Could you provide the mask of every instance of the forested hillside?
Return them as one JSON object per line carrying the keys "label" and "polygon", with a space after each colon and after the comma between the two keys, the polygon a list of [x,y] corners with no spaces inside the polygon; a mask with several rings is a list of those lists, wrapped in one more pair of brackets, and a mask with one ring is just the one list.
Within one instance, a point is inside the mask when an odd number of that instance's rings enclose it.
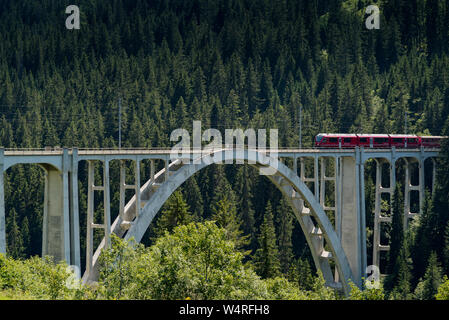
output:
{"label": "forested hillside", "polygon": [[[169,134],[176,128],[192,129],[192,120],[201,120],[203,129],[212,128],[279,128],[279,147],[297,147],[299,143],[299,110],[302,109],[302,139],[304,147],[311,147],[313,137],[320,132],[363,133],[403,133],[449,135],[449,0],[443,0],[297,0],[109,0],[40,0],[0,0],[0,145],[6,148],[42,148],[48,146],[103,148],[118,146],[118,100],[122,106],[122,147],[173,147]],[[169,200],[142,242],[153,246],[166,230],[171,231],[176,225],[213,219],[225,229],[261,278],[284,277],[306,289],[313,287],[314,266],[302,232],[286,201],[271,183],[248,166],[210,166],[190,179]],[[391,255],[381,258],[390,274],[384,285],[390,297],[432,299],[445,274],[449,276],[449,160],[443,158],[440,163],[435,193],[428,195],[423,216],[405,234],[393,225],[384,237],[401,240]],[[16,259],[41,254],[44,172],[38,166],[23,165],[10,168],[5,176],[8,254]],[[81,233],[83,249],[87,201],[86,164],[82,162],[79,176]],[[366,165],[367,228],[373,229],[373,164]],[[81,30],[67,30],[65,8],[71,4],[79,5],[81,15]],[[365,8],[373,3],[379,6],[381,13],[380,29],[367,30]],[[118,213],[118,184],[111,189],[113,219]],[[118,179],[118,163],[111,164],[111,179]],[[386,210],[393,216],[401,211],[392,206]],[[403,202],[400,189],[396,197],[397,203]],[[148,176],[148,168],[143,167],[142,177]],[[101,216],[101,204],[98,199],[97,214]],[[442,152],[449,155],[447,144]],[[96,237],[97,244],[102,236],[99,232]],[[372,249],[368,242],[369,258]]]}

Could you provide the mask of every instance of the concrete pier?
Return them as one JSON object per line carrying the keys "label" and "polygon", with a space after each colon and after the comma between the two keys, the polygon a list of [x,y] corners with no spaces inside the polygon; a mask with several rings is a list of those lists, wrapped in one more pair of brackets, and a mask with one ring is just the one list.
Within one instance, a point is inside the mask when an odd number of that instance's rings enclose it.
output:
{"label": "concrete pier", "polygon": [[360,280],[362,276],[362,264],[361,259],[363,246],[361,234],[361,221],[360,204],[361,200],[358,188],[359,186],[358,179],[359,177],[357,172],[356,159],[351,157],[342,157],[341,160],[342,182],[343,187],[341,191],[342,204],[341,213],[341,243],[349,262],[350,267],[356,281],[356,285],[360,286]]}
{"label": "concrete pier", "polygon": [[41,165],[45,170],[44,214],[43,219],[43,233],[42,256],[52,256],[56,262],[65,261],[70,264],[70,231],[69,211],[68,188],[68,176],[62,172],[55,168],[47,165]]}

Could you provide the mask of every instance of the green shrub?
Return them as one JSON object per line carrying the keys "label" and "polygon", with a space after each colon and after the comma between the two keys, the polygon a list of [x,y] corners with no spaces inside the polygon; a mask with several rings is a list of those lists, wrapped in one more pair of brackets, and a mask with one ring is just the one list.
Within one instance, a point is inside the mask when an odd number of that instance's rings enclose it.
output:
{"label": "green shrub", "polygon": [[72,275],[68,267],[65,263],[54,264],[49,257],[41,258],[36,256],[26,260],[15,260],[0,253],[0,290],[4,292],[6,296],[16,299],[20,298],[29,299],[81,299],[89,296],[86,287],[82,286],[74,288],[67,285]]}

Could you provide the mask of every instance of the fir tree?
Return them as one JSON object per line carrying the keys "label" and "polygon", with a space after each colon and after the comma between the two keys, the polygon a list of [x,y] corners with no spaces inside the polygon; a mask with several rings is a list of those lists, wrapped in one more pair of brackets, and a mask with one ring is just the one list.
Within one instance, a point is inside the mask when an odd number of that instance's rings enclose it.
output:
{"label": "fir tree", "polygon": [[277,214],[277,219],[276,217],[278,228],[277,234],[278,238],[279,258],[281,267],[281,271],[285,274],[288,274],[292,261],[293,257],[292,242],[293,218],[293,213],[289,204],[286,199],[282,197],[276,210]]}
{"label": "fir tree", "polygon": [[253,189],[253,177],[250,173],[249,168],[245,165],[239,167],[235,179],[236,180],[235,189],[238,196],[239,215],[240,215],[242,222],[242,228],[245,234],[250,236],[250,240],[251,248],[255,248],[256,238],[254,234],[255,224],[252,189]]}
{"label": "fir tree", "polygon": [[[211,219],[214,220],[219,227],[226,229],[227,237],[235,243],[237,249],[241,250],[248,245],[249,241],[248,242],[249,235],[244,236],[241,227],[242,222],[237,214],[236,207],[226,196],[214,205],[213,212]],[[249,254],[249,252],[245,252],[245,254]]]}
{"label": "fir tree", "polygon": [[412,245],[412,251],[413,267],[415,282],[416,283],[417,279],[422,278],[425,272],[430,253],[429,250],[435,250],[434,244],[437,231],[437,222],[438,224],[437,216],[434,211],[433,204],[430,194],[426,192],[424,201],[422,214],[419,218],[419,224],[417,228],[414,242]]}
{"label": "fir tree", "polygon": [[443,273],[448,274],[449,274],[449,221],[446,226],[445,233],[445,244],[443,254],[444,264],[443,264],[445,272]]}
{"label": "fir tree", "polygon": [[183,194],[189,207],[191,211],[195,221],[201,221],[203,216],[204,204],[200,189],[197,182],[196,177],[190,177],[185,183],[183,190]]}
{"label": "fir tree", "polygon": [[7,253],[12,257],[17,259],[23,257],[24,252],[23,241],[21,233],[18,224],[18,215],[15,209],[13,207],[10,212],[9,220],[8,218],[7,223],[6,227],[8,231],[7,236]]}
{"label": "fir tree", "polygon": [[193,217],[189,210],[189,208],[183,197],[182,192],[178,190],[174,192],[165,205],[165,209],[162,211],[161,217],[157,221],[156,236],[159,237],[163,235],[166,231],[171,232],[173,228],[179,225],[185,225],[193,221]]}
{"label": "fir tree", "polygon": [[265,211],[263,223],[260,227],[260,231],[258,237],[259,248],[257,250],[255,254],[254,261],[257,273],[264,278],[272,278],[278,276],[280,272],[279,251],[276,242],[276,237],[275,228],[273,222],[273,216],[271,204],[272,203],[268,202]]}
{"label": "fir tree", "polygon": [[412,290],[411,283],[412,277],[410,263],[411,265],[411,260],[409,254],[409,250],[407,246],[403,245],[400,249],[398,257],[396,263],[397,267],[393,274],[389,275],[386,284],[389,288],[393,288],[390,294],[390,298],[397,300],[408,300],[412,299]]}
{"label": "fir tree", "polygon": [[304,290],[311,290],[313,286],[314,280],[313,273],[309,262],[307,259],[299,258],[298,259],[296,263],[297,264],[298,280],[299,287]]}
{"label": "fir tree", "polygon": [[436,253],[432,252],[429,257],[428,264],[424,277],[418,284],[415,290],[415,298],[422,300],[434,300],[437,293],[439,287],[442,282],[442,270],[439,262],[438,261]]}
{"label": "fir tree", "polygon": [[26,256],[30,256],[31,254],[31,247],[30,249],[31,239],[30,228],[28,220],[28,217],[24,217],[24,218],[22,222],[22,231],[21,229],[23,247],[24,249],[24,253]]}

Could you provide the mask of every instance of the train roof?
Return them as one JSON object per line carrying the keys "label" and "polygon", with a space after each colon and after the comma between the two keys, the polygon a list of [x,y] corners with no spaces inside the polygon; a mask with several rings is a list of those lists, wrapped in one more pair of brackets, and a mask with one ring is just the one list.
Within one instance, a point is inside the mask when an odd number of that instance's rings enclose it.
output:
{"label": "train roof", "polygon": [[358,134],[338,133],[318,133],[317,136],[324,136],[324,135],[328,136],[332,136],[353,137],[383,137],[390,136],[388,137],[409,138],[415,138],[419,137],[424,138],[433,138],[446,139],[449,137],[445,136],[423,136],[408,134]]}
{"label": "train roof", "polygon": [[415,135],[411,135],[399,134],[391,134],[388,136],[396,138],[416,138],[419,136]]}
{"label": "train roof", "polygon": [[358,135],[356,134],[352,134],[342,133],[344,134],[336,133],[319,133],[318,135],[338,136],[342,136],[355,137]]}
{"label": "train roof", "polygon": [[425,139],[432,138],[442,139],[446,139],[449,137],[445,136],[419,136],[422,138],[427,138]]}

